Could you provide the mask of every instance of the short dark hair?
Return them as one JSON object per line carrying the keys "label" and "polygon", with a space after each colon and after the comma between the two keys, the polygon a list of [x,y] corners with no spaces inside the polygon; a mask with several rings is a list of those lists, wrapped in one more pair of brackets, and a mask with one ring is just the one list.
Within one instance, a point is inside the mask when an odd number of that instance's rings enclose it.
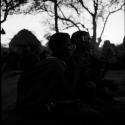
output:
{"label": "short dark hair", "polygon": [[49,41],[48,44],[49,47],[52,51],[58,48],[64,44],[66,42],[65,39],[70,38],[70,35],[68,33],[58,32],[60,33],[56,33],[51,36]]}
{"label": "short dark hair", "polygon": [[72,44],[79,45],[79,43],[82,41],[79,41],[80,37],[84,36],[85,38],[85,36],[89,38],[87,39],[90,39],[90,36],[88,32],[84,31],[77,31],[73,33],[71,37],[71,40]]}

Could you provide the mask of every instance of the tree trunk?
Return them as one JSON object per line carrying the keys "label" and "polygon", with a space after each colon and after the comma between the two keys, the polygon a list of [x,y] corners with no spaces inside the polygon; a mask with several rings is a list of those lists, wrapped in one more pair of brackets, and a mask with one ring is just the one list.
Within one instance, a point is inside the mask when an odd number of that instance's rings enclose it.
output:
{"label": "tree trunk", "polygon": [[91,17],[93,18],[93,34],[92,39],[94,44],[96,44],[96,38],[97,34],[96,33],[97,27],[96,20],[95,16]]}
{"label": "tree trunk", "polygon": [[55,18],[55,31],[58,32],[59,32],[58,25],[58,18],[57,5],[57,0],[54,1],[54,6]]}

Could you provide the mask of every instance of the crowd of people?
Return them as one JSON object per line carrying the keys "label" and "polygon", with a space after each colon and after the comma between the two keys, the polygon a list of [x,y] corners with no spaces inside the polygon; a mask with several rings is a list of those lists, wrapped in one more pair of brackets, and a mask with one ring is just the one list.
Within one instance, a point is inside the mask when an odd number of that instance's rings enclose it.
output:
{"label": "crowd of people", "polygon": [[[88,32],[84,31],[78,31],[73,33],[71,37],[68,33],[61,32],[53,34],[50,38],[48,42],[47,47],[43,47],[40,42],[34,34],[30,30],[23,29],[16,34],[9,43],[9,47],[7,51],[2,48],[2,73],[10,71],[10,70],[21,71],[21,76],[17,83],[17,100],[15,109],[18,115],[23,119],[20,120],[24,121],[28,119],[32,120],[36,118],[40,118],[44,116],[48,118],[53,116],[57,118],[57,116],[62,118],[62,114],[65,116],[79,116],[83,117],[87,116],[90,119],[94,118],[94,120],[101,119],[101,114],[102,113],[98,114],[99,109],[107,102],[112,101],[112,95],[106,89],[104,77],[109,68],[114,64],[116,66],[120,58],[122,63],[124,63],[125,51],[125,37],[121,47],[124,50],[121,57],[118,56],[118,51],[114,44],[111,44],[110,41],[106,40],[102,48],[99,48],[92,40]],[[51,115],[49,114],[57,114],[55,115]]]}

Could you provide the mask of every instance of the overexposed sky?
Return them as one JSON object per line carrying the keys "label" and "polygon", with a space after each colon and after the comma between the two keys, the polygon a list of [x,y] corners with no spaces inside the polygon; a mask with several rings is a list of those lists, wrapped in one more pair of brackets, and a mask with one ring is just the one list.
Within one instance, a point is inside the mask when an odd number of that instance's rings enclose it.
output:
{"label": "overexposed sky", "polygon": [[[6,33],[6,34],[1,36],[1,42],[5,44],[8,44],[13,36],[20,30],[24,28],[27,29],[31,30],[38,38],[39,40],[43,42],[43,45],[46,42],[43,36],[46,32],[49,32],[49,28],[43,23],[44,18],[45,20],[45,15],[41,14],[33,15],[25,15],[21,14],[19,15],[9,15],[7,19],[1,26],[2,27],[3,27]],[[124,15],[123,11],[120,11],[110,16],[106,26],[105,31],[102,38],[104,39],[102,40],[107,40],[107,39],[111,41],[111,43],[119,44],[122,43],[124,35]],[[72,29],[69,29],[71,30],[66,30],[70,35],[76,30]]]}
{"label": "overexposed sky", "polygon": [[104,39],[108,39],[111,40],[112,43],[118,44],[123,42],[123,38],[125,34],[124,35],[125,30],[124,27],[125,29],[124,24],[125,26],[124,17],[125,16],[123,11],[119,11],[115,13],[110,16],[108,20],[107,24],[105,28],[105,31],[102,38]]}
{"label": "overexposed sky", "polygon": [[7,34],[3,35],[2,34],[1,41],[6,44],[7,43],[9,43],[11,39],[16,33],[22,29],[28,29],[34,33],[40,41],[41,40],[43,39],[43,34],[45,30],[45,28],[42,24],[41,22],[42,18],[40,15],[25,15],[21,14],[19,15],[12,15],[8,16],[7,20],[5,20],[7,21],[3,23],[1,27],[3,27],[6,33]]}

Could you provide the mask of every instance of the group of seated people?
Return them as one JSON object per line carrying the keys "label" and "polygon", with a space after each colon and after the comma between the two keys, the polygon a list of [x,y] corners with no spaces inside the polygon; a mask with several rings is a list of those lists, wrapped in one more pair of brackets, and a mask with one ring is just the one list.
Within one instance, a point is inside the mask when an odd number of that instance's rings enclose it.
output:
{"label": "group of seated people", "polygon": [[[101,94],[106,94],[101,96],[105,96],[106,98],[110,96],[105,92],[104,86],[100,86],[101,81],[103,77],[102,72],[103,67],[103,63],[100,58],[94,55],[94,44],[88,32],[84,31],[78,31],[72,34],[71,39],[69,34],[61,32],[53,34],[48,41],[48,45],[49,51],[46,52],[42,47],[40,42],[32,32],[28,30],[23,29],[14,36],[9,44],[9,48],[12,53],[16,55],[16,68],[22,71],[21,76],[18,82],[17,95],[17,100],[16,109],[18,114],[26,117],[27,120],[28,115],[33,115],[34,118],[37,114],[50,114],[53,112],[63,112],[63,106],[70,105],[67,109],[75,103],[75,105],[80,103],[81,104],[87,103],[88,104],[101,103],[102,99],[98,100]],[[75,106],[71,109],[79,108],[77,110],[81,107],[79,106]]]}

